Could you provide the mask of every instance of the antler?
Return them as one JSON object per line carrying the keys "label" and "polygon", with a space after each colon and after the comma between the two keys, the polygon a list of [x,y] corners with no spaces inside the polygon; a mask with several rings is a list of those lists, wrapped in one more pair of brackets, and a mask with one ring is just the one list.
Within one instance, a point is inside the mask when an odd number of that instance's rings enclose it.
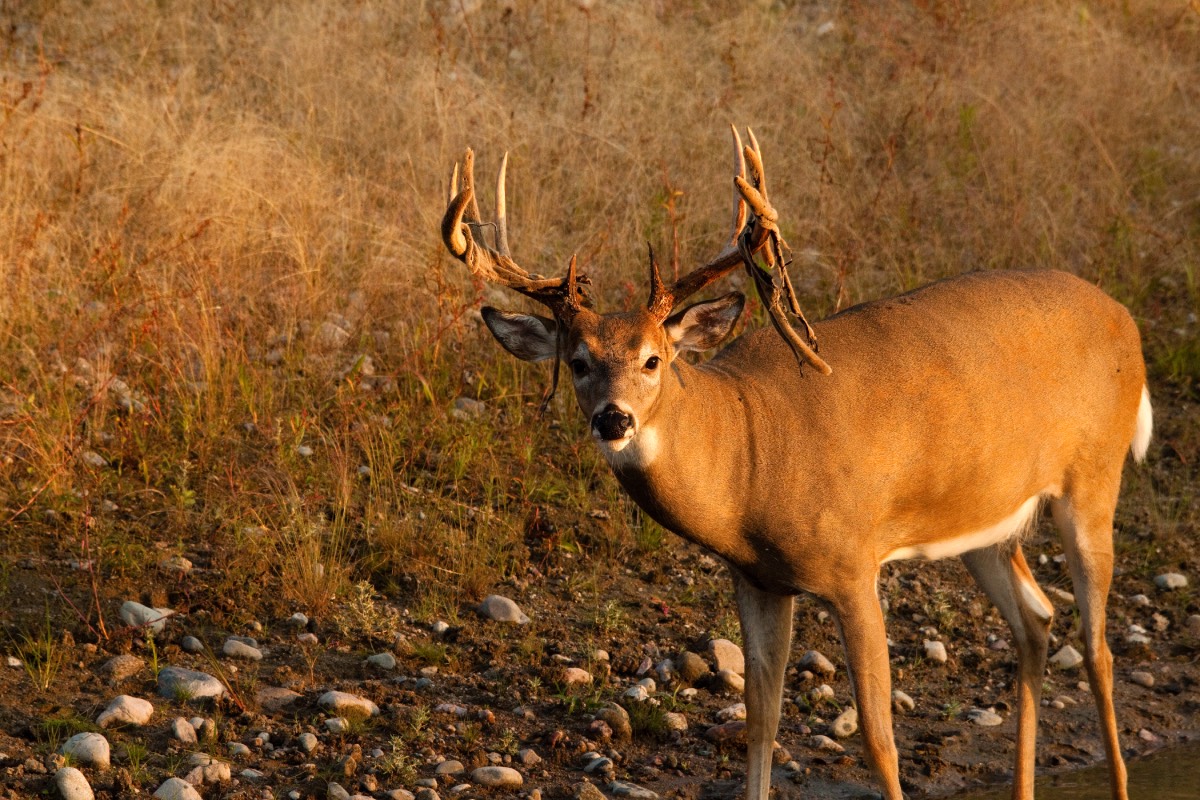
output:
{"label": "antler", "polygon": [[[455,165],[449,189],[449,203],[441,223],[442,239],[451,254],[465,263],[471,272],[481,279],[501,284],[546,305],[560,322],[567,323],[583,309],[586,296],[581,287],[590,283],[588,276],[577,273],[573,257],[565,277],[547,278],[529,273],[512,260],[509,249],[506,219],[506,185],[507,152],[498,171],[496,197],[496,219],[493,224],[480,221],[473,176],[474,152],[468,147],[463,160],[461,192],[458,187],[459,165]],[[482,229],[490,225],[495,228],[495,247],[490,247],[483,238]]]}
{"label": "antler", "polygon": [[[778,214],[770,203],[759,144],[751,130],[747,129],[750,146],[744,146],[736,128],[731,125],[734,142],[735,193],[734,198],[734,234],[730,243],[712,261],[680,278],[668,289],[664,287],[652,251],[650,259],[651,292],[647,307],[650,314],[661,321],[666,319],[675,305],[729,274],[740,265],[745,265],[771,317],[772,325],[802,363],[808,363],[824,374],[831,374],[832,368],[818,355],[815,333],[802,313],[787,271],[783,251],[787,246],[778,227]],[[801,338],[787,318],[788,311],[803,324],[807,340]],[[778,264],[781,282],[777,283],[769,271]],[[761,254],[767,265],[766,270],[756,263],[755,256]],[[786,295],[788,307],[786,312],[782,304]],[[747,181],[747,162],[751,173]]]}

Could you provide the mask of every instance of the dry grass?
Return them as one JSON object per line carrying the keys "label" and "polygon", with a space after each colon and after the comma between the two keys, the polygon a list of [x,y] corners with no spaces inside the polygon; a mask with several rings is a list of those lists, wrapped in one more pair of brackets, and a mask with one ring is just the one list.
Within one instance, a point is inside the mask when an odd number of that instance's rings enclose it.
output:
{"label": "dry grass", "polygon": [[[247,576],[284,584],[291,601],[317,607],[364,574],[473,597],[527,563],[525,527],[533,507],[555,509],[561,537],[591,508],[622,503],[564,399],[557,430],[537,421],[530,406],[545,376],[512,362],[491,345],[471,314],[482,295],[436,238],[448,167],[470,143],[488,172],[510,150],[511,224],[517,258],[537,271],[558,271],[575,251],[612,308],[641,301],[644,240],[666,248],[672,232],[666,201],[675,196],[684,265],[707,257],[729,233],[728,122],[750,123],[762,141],[787,237],[802,252],[795,271],[809,308],[819,313],[973,268],[1032,266],[1066,269],[1096,280],[1130,306],[1143,324],[1158,397],[1169,403],[1195,392],[1200,371],[1196,316],[1200,309],[1200,12],[1181,2],[966,4],[599,2],[588,12],[560,2],[459,3],[8,3],[0,47],[0,520],[66,551],[89,529],[106,570],[135,576],[149,564],[127,555],[131,542],[174,542],[209,555],[243,594]],[[490,415],[476,422],[448,416],[455,396],[486,399]],[[618,529],[603,555],[636,548],[633,534]],[[1175,435],[1194,455],[1198,436],[1185,425]]]}

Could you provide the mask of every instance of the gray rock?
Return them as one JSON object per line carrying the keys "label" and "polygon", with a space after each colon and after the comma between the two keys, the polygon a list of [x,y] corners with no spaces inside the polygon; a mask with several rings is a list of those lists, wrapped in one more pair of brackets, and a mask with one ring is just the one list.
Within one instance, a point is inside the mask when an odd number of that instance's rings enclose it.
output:
{"label": "gray rock", "polygon": [[683,681],[689,684],[695,683],[710,673],[709,665],[697,654],[690,651],[684,651],[676,660],[679,673]]}
{"label": "gray rock", "polygon": [[310,732],[306,732],[298,735],[298,742],[302,750],[303,750],[307,753],[311,753],[318,747],[318,740],[316,736]]}
{"label": "gray rock", "polygon": [[296,612],[290,616],[286,622],[287,625],[297,628],[305,629],[309,622],[308,616],[301,612]]}
{"label": "gray rock", "polygon": [[164,630],[167,619],[175,613],[173,610],[165,608],[151,608],[133,601],[126,601],[120,608],[119,615],[124,622],[131,627],[148,630],[152,633],[157,635]]}
{"label": "gray rock", "polygon": [[107,769],[110,765],[110,746],[107,740],[101,733],[85,732],[76,734],[66,741],[59,750],[62,754],[69,757],[82,764],[93,766],[102,770]]}
{"label": "gray rock", "polygon": [[1197,636],[1200,636],[1200,614],[1191,614],[1186,621],[1186,625],[1190,633]]}
{"label": "gray rock", "polygon": [[226,762],[216,759],[206,753],[194,753],[189,760],[189,763],[195,765],[185,778],[187,782],[195,786],[216,783],[228,782],[232,776],[230,765]]}
{"label": "gray rock", "polygon": [[717,676],[725,690],[740,693],[744,692],[745,686],[745,680],[741,674],[729,669],[723,669],[718,672]]}
{"label": "gray rock", "polygon": [[89,782],[80,770],[69,766],[58,769],[54,776],[55,784],[63,800],[93,800],[94,794]]}
{"label": "gray rock", "polygon": [[660,795],[650,790],[632,783],[617,781],[613,781],[608,786],[609,790],[614,796],[631,798],[631,800],[657,800]]}
{"label": "gray rock", "polygon": [[810,741],[810,745],[816,749],[831,752],[840,753],[845,752],[845,748],[840,744],[827,736],[821,735],[816,735]]}
{"label": "gray rock", "polygon": [[612,731],[613,738],[619,740],[628,740],[633,736],[629,714],[622,706],[611,704],[596,712],[596,719],[602,721],[608,725]]}
{"label": "gray rock", "polygon": [[192,562],[184,556],[176,554],[162,559],[158,562],[159,569],[165,572],[175,573],[183,575],[191,574],[194,566]]}
{"label": "gray rock", "polygon": [[450,630],[449,624],[443,621],[437,620],[431,626],[431,630],[434,635],[441,636]]}
{"label": "gray rock", "polygon": [[145,725],[152,717],[154,709],[152,704],[146,700],[126,695],[120,695],[114,699],[106,709],[97,718],[96,723],[104,729],[112,725],[125,724],[139,726]]}
{"label": "gray rock", "polygon": [[471,771],[471,781],[478,785],[493,788],[520,788],[523,784],[523,777],[518,771],[509,767],[495,766],[484,766]]}
{"label": "gray rock", "polygon": [[397,660],[393,654],[385,651],[371,655],[365,660],[369,665],[383,670],[390,671],[395,669],[397,665]]}
{"label": "gray rock", "polygon": [[204,672],[175,667],[168,667],[161,670],[158,677],[158,691],[161,696],[173,699],[196,699],[220,697],[225,694],[225,687],[218,679]]}
{"label": "gray rock", "polygon": [[590,782],[586,781],[576,786],[573,794],[574,800],[607,800],[604,794]]}
{"label": "gray rock", "polygon": [[835,719],[831,725],[831,729],[835,738],[840,739],[844,739],[849,737],[858,731],[858,716],[856,708],[850,707],[845,710]]}
{"label": "gray rock", "polygon": [[112,683],[118,683],[134,676],[144,668],[145,664],[143,660],[133,655],[126,654],[115,656],[107,661],[100,670],[108,675]]}
{"label": "gray rock", "polygon": [[327,800],[350,800],[350,794],[346,789],[336,782],[331,782],[327,784],[326,795]]}
{"label": "gray rock", "polygon": [[745,703],[738,703],[719,710],[716,714],[716,720],[721,723],[737,720],[745,720],[747,716],[747,709]]}
{"label": "gray rock", "polygon": [[689,726],[687,718],[685,714],[678,712],[667,712],[664,716],[665,727],[669,730],[684,732],[688,730]]}
{"label": "gray rock", "polygon": [[946,663],[948,657],[945,645],[941,641],[931,640],[924,640],[924,650],[926,658],[931,661],[938,663]]}
{"label": "gray rock", "polygon": [[375,703],[367,699],[348,693],[337,691],[328,691],[318,699],[318,705],[326,711],[343,716],[351,716],[368,717],[380,715],[380,710]]}
{"label": "gray rock", "polygon": [[1080,666],[1084,660],[1082,655],[1074,648],[1070,645],[1064,645],[1059,651],[1049,658],[1049,663],[1059,669],[1064,670],[1071,670]]}
{"label": "gray rock", "polygon": [[719,743],[738,741],[743,741],[745,737],[746,721],[737,720],[724,723],[708,728],[705,732],[705,736],[710,740]]}
{"label": "gray rock", "polygon": [[196,731],[190,722],[182,717],[178,717],[173,720],[171,724],[171,734],[174,739],[184,744],[196,744],[198,741]]}
{"label": "gray rock", "polygon": [[438,793],[432,788],[424,787],[419,789],[418,789],[415,795],[415,800],[440,800]]}
{"label": "gray rock", "polygon": [[440,763],[436,766],[434,771],[436,775],[440,776],[445,775],[457,775],[462,774],[465,770],[464,764],[457,760],[447,760]]}
{"label": "gray rock", "polygon": [[259,705],[264,711],[271,713],[277,713],[289,707],[303,696],[298,693],[281,687],[263,686],[256,692],[256,698]]}
{"label": "gray rock", "polygon": [[203,800],[201,796],[193,786],[181,778],[173,777],[166,780],[155,792],[153,797],[159,800]]}
{"label": "gray rock", "polygon": [[263,653],[257,648],[238,638],[230,637],[223,644],[222,651],[225,656],[233,658],[238,658],[253,661],[261,661],[263,657]]}
{"label": "gray rock", "polygon": [[333,717],[325,719],[324,723],[326,729],[333,734],[341,734],[350,730],[350,723],[345,717]]}
{"label": "gray rock", "polygon": [[714,639],[709,642],[708,647],[709,654],[713,662],[715,671],[719,673],[725,670],[729,670],[743,676],[745,669],[745,661],[743,653],[740,647],[727,639]]}
{"label": "gray rock", "polygon": [[517,759],[523,766],[535,766],[543,761],[540,755],[535,751],[530,748],[524,748],[518,752]]}
{"label": "gray rock", "polygon": [[1165,573],[1159,575],[1154,578],[1155,585],[1161,590],[1168,591],[1186,588],[1188,585],[1187,577],[1179,573]]}
{"label": "gray rock", "polygon": [[821,684],[808,692],[807,697],[810,703],[815,705],[834,698],[834,690],[827,684]]}
{"label": "gray rock", "polygon": [[202,642],[194,636],[188,635],[181,640],[181,648],[186,652],[196,654],[203,652],[204,646]]}
{"label": "gray rock", "polygon": [[245,757],[251,755],[251,749],[243,743],[239,742],[228,742],[227,746],[230,756],[234,758]]}
{"label": "gray rock", "polygon": [[246,768],[239,773],[239,777],[250,782],[255,782],[263,780],[265,777],[264,773],[254,769]]}
{"label": "gray rock", "polygon": [[896,712],[901,713],[910,712],[915,710],[915,701],[906,693],[900,690],[894,690],[892,694],[893,698],[893,707]]}
{"label": "gray rock", "polygon": [[1155,684],[1155,678],[1151,673],[1144,671],[1133,671],[1130,675],[1130,680],[1136,684],[1148,688],[1152,688]]}
{"label": "gray rock", "polygon": [[415,800],[415,795],[407,790],[403,789],[393,789],[383,793],[382,797],[386,800]]}
{"label": "gray rock", "polygon": [[610,773],[614,771],[615,765],[612,759],[593,753],[593,758],[584,766],[584,772],[588,774],[605,773]]}
{"label": "gray rock", "polygon": [[798,664],[798,668],[802,670],[807,670],[817,675],[828,677],[832,676],[836,673],[836,669],[834,665],[828,658],[818,651],[810,650],[801,658]]}
{"label": "gray rock", "polygon": [[623,693],[623,697],[628,701],[632,703],[640,703],[645,702],[650,698],[650,693],[644,685],[638,684],[629,688]]}
{"label": "gray rock", "polygon": [[593,677],[591,673],[586,670],[576,667],[567,667],[564,671],[564,682],[568,685],[587,685],[592,683]]}
{"label": "gray rock", "polygon": [[490,595],[477,607],[477,613],[486,618],[495,621],[512,623],[524,625],[529,623],[530,619],[513,600],[499,595]]}
{"label": "gray rock", "polygon": [[461,396],[455,399],[453,408],[451,411],[451,416],[459,420],[475,419],[483,416],[487,411],[487,407],[485,403],[465,396]]}
{"label": "gray rock", "polygon": [[1003,718],[992,709],[972,708],[963,715],[967,720],[973,722],[977,725],[984,727],[992,727],[1000,725],[1004,722]]}

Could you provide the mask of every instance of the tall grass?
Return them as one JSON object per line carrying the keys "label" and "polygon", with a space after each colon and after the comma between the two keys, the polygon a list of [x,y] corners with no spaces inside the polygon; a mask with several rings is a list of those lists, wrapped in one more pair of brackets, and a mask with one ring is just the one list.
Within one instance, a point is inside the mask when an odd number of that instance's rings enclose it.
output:
{"label": "tall grass", "polygon": [[[676,224],[685,267],[714,253],[729,232],[728,122],[752,124],[764,146],[774,199],[799,258],[794,271],[810,308],[823,312],[972,268],[1064,268],[1100,282],[1138,314],[1158,376],[1180,392],[1195,391],[1200,235],[1200,17],[1192,3],[1132,0],[1121,4],[598,2],[589,9],[548,1],[167,4],[100,1],[3,3],[0,40],[0,523],[56,541],[84,514],[114,543],[101,559],[120,568],[120,540],[184,540],[232,570],[231,583],[256,570],[318,606],[358,569],[474,595],[524,563],[523,527],[532,507],[553,506],[569,536],[590,508],[621,501],[564,399],[551,429],[531,411],[545,376],[501,356],[477,323],[476,303],[520,304],[469,279],[436,238],[449,167],[469,143],[487,173],[510,151],[510,225],[517,259],[536,272],[555,273],[577,252],[609,309],[641,303],[644,241],[666,248]],[[448,413],[461,393],[489,402],[484,420],[459,420]],[[633,533],[616,531],[617,547],[636,548]],[[318,530],[334,531],[334,544],[312,542]]]}

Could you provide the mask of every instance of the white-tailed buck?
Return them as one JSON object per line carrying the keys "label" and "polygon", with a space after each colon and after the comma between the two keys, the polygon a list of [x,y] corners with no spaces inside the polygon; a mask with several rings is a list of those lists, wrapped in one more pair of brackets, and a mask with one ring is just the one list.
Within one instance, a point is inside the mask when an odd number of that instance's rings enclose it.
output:
{"label": "white-tailed buck", "polygon": [[[944,280],[904,295],[854,307],[798,332],[787,322],[781,297],[803,323],[790,287],[757,144],[743,148],[735,133],[736,217],[733,240],[715,259],[666,287],[651,256],[649,302],[633,312],[598,314],[587,306],[573,259],[566,277],[540,279],[510,258],[504,211],[504,166],[500,169],[495,223],[479,221],[469,150],[458,190],[457,168],[441,230],[445,244],[476,276],[503,284],[548,306],[552,318],[483,308],[486,325],[509,352],[528,361],[567,361],[577,401],[618,481],[655,521],[723,558],[733,573],[746,653],[748,798],[766,800],[792,628],[793,596],[804,591],[825,600],[836,614],[859,715],[865,751],[888,800],[902,798],[892,727],[888,645],[876,586],[881,564],[898,559],[959,557],[1011,627],[1019,658],[1019,714],[1013,797],[1033,798],[1036,726],[1053,609],[1027,567],[1019,542],[1043,504],[1049,504],[1062,539],[1080,613],[1090,687],[1097,706],[1114,798],[1126,798],[1125,776],[1112,700],[1112,659],[1105,637],[1105,606],[1113,570],[1113,520],[1125,455],[1144,458],[1153,425],[1138,328],[1125,309],[1091,284],[1063,272],[993,271]],[[678,303],[741,266],[752,272],[776,330],[746,333],[699,367],[678,356],[716,347],[731,330],[745,301],[738,292],[673,312]]]}

